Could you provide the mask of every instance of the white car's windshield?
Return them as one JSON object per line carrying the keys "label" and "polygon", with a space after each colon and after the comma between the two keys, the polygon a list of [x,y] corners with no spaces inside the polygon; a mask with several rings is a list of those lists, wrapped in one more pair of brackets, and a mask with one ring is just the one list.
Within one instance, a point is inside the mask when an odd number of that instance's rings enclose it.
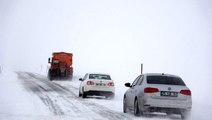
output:
{"label": "white car's windshield", "polygon": [[89,79],[98,79],[111,80],[110,76],[109,75],[101,74],[90,74],[89,77]]}

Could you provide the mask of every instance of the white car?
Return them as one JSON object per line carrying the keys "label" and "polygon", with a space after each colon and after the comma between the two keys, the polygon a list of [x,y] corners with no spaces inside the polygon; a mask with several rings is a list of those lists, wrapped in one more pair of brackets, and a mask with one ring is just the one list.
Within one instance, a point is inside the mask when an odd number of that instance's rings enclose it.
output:
{"label": "white car", "polygon": [[147,74],[144,74],[140,75],[136,78],[132,84],[128,83],[125,83],[125,86],[130,88],[125,92],[123,102],[123,111],[125,114],[128,110],[132,110],[134,111],[134,115],[139,116],[137,115],[142,115],[145,113],[157,112],[161,112],[169,114],[180,114],[182,119],[186,118],[192,107],[191,91],[190,90],[185,84],[181,78],[177,76],[173,75],[165,74],[158,74],[154,73],[150,74],[151,73]]}
{"label": "white car", "polygon": [[115,94],[115,92],[114,81],[112,80],[111,79],[110,75],[106,74],[91,73],[87,73],[82,80],[82,78],[78,79],[81,81],[82,81],[80,85],[79,92],[79,97],[81,97],[81,95],[84,99],[85,98],[89,95],[92,96],[92,95],[101,96],[105,96],[107,98],[113,98]]}

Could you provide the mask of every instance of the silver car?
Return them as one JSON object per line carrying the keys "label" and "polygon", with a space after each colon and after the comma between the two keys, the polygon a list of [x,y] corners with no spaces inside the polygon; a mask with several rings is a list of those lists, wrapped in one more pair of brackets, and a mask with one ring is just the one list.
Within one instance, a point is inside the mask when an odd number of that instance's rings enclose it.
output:
{"label": "silver car", "polygon": [[173,75],[168,74],[148,73],[149,74],[144,74],[140,75],[136,78],[132,84],[128,83],[125,83],[125,86],[130,88],[125,92],[123,100],[123,112],[125,113],[129,110],[133,110],[135,116],[143,115],[145,113],[157,112],[161,112],[169,114],[180,114],[182,119],[186,118],[190,112],[192,105],[191,92],[189,88],[188,88],[180,77]]}

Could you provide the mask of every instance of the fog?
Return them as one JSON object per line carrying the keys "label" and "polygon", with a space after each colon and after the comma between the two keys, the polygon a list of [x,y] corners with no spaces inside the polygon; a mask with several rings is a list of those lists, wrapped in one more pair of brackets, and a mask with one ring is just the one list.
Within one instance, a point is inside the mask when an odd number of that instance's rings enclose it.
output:
{"label": "fog", "polygon": [[212,65],[212,46],[212,2],[209,0],[148,0],[109,0],[105,1],[101,0],[76,0],[78,1],[64,0],[0,0],[0,64],[5,69],[29,71],[37,72],[46,70],[48,57],[51,57],[52,52],[61,51],[74,53],[74,74],[82,76],[87,72],[98,72],[111,74],[114,80],[124,82],[132,82],[140,73],[140,64],[144,63],[144,72],[147,73],[151,72],[176,74],[182,77],[192,91],[194,100],[204,102],[203,100],[208,99],[207,103],[211,104],[212,98],[208,96],[209,90],[212,83],[211,71]]}

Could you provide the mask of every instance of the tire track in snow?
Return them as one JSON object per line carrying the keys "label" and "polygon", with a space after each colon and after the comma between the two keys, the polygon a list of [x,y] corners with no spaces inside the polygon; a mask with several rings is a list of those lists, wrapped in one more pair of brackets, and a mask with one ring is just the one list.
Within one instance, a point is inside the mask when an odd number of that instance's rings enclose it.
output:
{"label": "tire track in snow", "polygon": [[25,88],[30,91],[30,90],[38,96],[41,100],[49,109],[54,115],[64,115],[64,113],[57,104],[54,104],[54,103],[51,98],[50,98],[48,94],[45,93],[48,91],[48,90],[44,88],[44,87],[40,85],[36,82],[32,82],[30,78],[23,72],[16,72],[18,76],[19,79],[23,80],[22,83],[23,83]]}

